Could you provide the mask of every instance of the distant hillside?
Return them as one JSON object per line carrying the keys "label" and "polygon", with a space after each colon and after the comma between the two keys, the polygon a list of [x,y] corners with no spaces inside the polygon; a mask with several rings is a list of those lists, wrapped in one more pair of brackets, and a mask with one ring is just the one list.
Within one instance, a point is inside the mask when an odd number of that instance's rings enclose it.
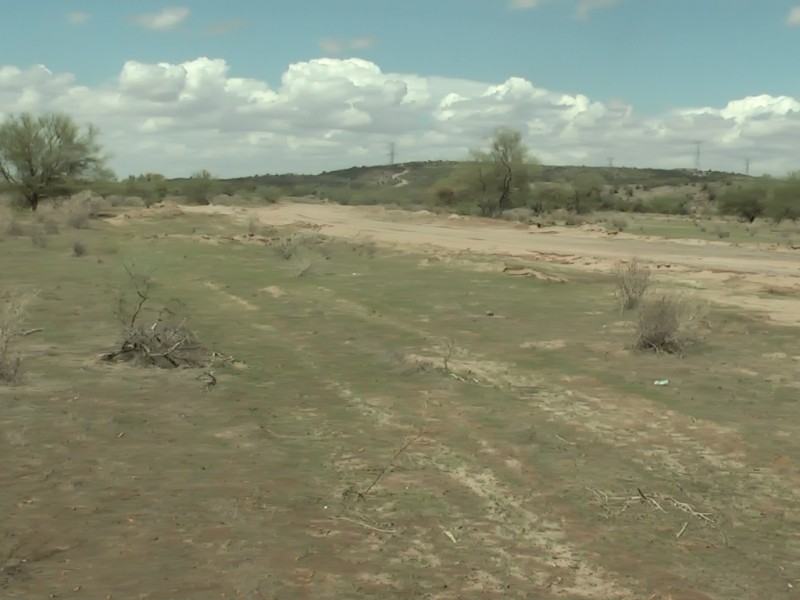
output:
{"label": "distant hillside", "polygon": [[[392,183],[391,176],[406,171],[404,177],[412,187],[429,187],[450,176],[455,168],[465,163],[457,161],[418,161],[392,165],[362,166],[310,175],[296,174],[267,174],[223,180],[237,184],[264,185],[283,187],[287,186],[310,185],[320,187],[350,187],[364,185],[387,185]],[[540,169],[537,180],[545,182],[573,182],[590,175],[601,176],[609,185],[641,185],[646,187],[669,186],[680,186],[695,183],[707,183],[749,180],[747,175],[715,171],[696,171],[692,169],[666,169],[644,168],[565,166],[543,165]]]}

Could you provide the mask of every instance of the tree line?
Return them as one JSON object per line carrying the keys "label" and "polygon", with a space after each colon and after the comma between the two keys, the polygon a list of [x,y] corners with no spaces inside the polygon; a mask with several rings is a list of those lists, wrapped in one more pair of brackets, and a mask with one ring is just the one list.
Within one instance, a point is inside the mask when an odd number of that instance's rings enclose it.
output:
{"label": "tree line", "polygon": [[[0,173],[8,188],[19,196],[27,207],[35,211],[42,200],[67,195],[88,187],[100,191],[104,188],[115,192],[164,198],[169,192],[178,192],[194,203],[208,203],[213,194],[224,189],[208,170],[202,170],[176,185],[162,175],[153,173],[131,176],[120,183],[107,165],[109,157],[98,142],[99,129],[91,125],[80,127],[68,114],[54,113],[39,116],[24,113],[8,116],[0,126]],[[434,187],[434,202],[443,206],[469,208],[487,217],[496,217],[511,209],[526,208],[537,214],[563,209],[578,214],[601,210],[688,214],[690,210],[688,199],[669,200],[654,198],[647,203],[635,197],[633,186],[616,186],[597,173],[584,173],[570,181],[540,182],[541,164],[531,152],[519,131],[502,127],[496,130],[485,148],[471,149],[467,160]],[[800,219],[800,176],[799,172],[784,178],[752,178],[735,183],[730,182],[712,189],[703,183],[708,198],[721,214],[731,215],[751,222],[757,218],[768,218],[776,221]],[[252,183],[250,191],[266,200],[274,200],[281,190],[266,190]]]}

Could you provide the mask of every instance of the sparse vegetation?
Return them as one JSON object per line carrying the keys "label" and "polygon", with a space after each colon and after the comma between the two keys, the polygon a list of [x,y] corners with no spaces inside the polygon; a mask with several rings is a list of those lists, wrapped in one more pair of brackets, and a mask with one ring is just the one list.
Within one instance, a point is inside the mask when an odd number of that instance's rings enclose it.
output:
{"label": "sparse vegetation", "polygon": [[608,223],[613,231],[620,232],[624,231],[630,227],[630,222],[625,216],[617,215],[608,219]]}
{"label": "sparse vegetation", "polygon": [[91,215],[90,207],[86,203],[78,202],[74,202],[68,207],[67,212],[66,221],[68,226],[75,229],[84,229],[88,228]]}
{"label": "sparse vegetation", "polygon": [[[228,596],[354,595],[351,573],[358,572],[362,595],[389,597],[402,590],[451,596],[525,595],[636,598],[690,589],[711,598],[786,596],[787,580],[776,567],[800,560],[786,517],[798,502],[786,478],[800,442],[791,430],[797,392],[797,286],[790,250],[773,246],[800,234],[795,224],[758,218],[756,233],[704,203],[697,220],[632,213],[635,199],[650,207],[645,193],[630,201],[613,171],[596,171],[608,182],[580,200],[605,211],[592,217],[534,193],[539,189],[572,192],[582,169],[546,170],[569,178],[534,187],[525,205],[502,213],[508,223],[312,205],[273,207],[275,223],[298,223],[273,229],[252,218],[263,211],[238,207],[229,218],[194,206],[167,220],[167,210],[134,210],[108,223],[91,200],[92,227],[75,232],[65,226],[71,201],[41,204],[42,217],[16,213],[26,235],[4,242],[0,290],[43,286],[29,319],[48,325],[42,337],[14,336],[8,363],[16,368],[14,388],[0,394],[0,469],[10,511],[5,539],[16,554],[0,567],[0,589],[16,597],[38,598],[84,585],[83,595],[133,597],[142,592],[140,556],[170,557],[146,592],[163,595],[207,589],[208,572],[183,567],[203,563],[215,572],[214,589]],[[434,203],[438,177],[453,165],[413,169],[402,194]],[[27,237],[50,219],[62,225],[63,236],[49,238],[49,251],[32,251]],[[380,203],[398,197],[353,169],[358,204],[376,190]],[[767,241],[760,249],[664,239],[715,238],[717,223],[738,243]],[[695,300],[660,291],[689,286],[721,307],[709,316]],[[132,266],[121,272],[112,251],[159,267],[159,279]],[[117,324],[108,317],[109,283],[124,278]],[[646,270],[645,285],[627,284],[619,291],[615,287],[633,263]],[[604,235],[617,217],[645,237]],[[216,346],[235,348],[248,363],[219,362]],[[453,556],[474,567],[466,574],[421,565],[449,564]],[[93,528],[88,538],[63,516],[65,506]],[[120,551],[97,557],[93,535]],[[632,312],[616,315],[613,290],[621,307],[635,294]],[[92,259],[72,259],[77,243],[91,248]],[[586,223],[585,231],[560,229],[567,218]],[[474,210],[461,195],[448,210]],[[645,176],[649,195],[667,193]],[[640,258],[613,266],[614,257],[635,254]],[[200,394],[196,379],[220,391]],[[58,560],[35,561],[55,547]],[[42,522],[48,525],[46,546],[40,546]],[[682,362],[661,355],[692,355]],[[170,196],[180,183],[165,181]],[[87,538],[90,548],[70,546]]]}
{"label": "sparse vegetation", "polygon": [[679,355],[683,355],[688,345],[697,339],[697,333],[703,313],[697,304],[677,295],[663,294],[658,296],[644,299],[639,305],[636,326],[636,347],[641,350],[647,350]]}
{"label": "sparse vegetation", "polygon": [[27,317],[27,307],[35,295],[25,295],[18,293],[6,293],[0,300],[0,384],[8,385],[18,383],[21,373],[22,358],[15,348],[15,344],[20,338],[42,330],[36,329],[27,331],[23,330]]}
{"label": "sparse vegetation", "polygon": [[720,240],[730,238],[730,231],[725,228],[721,223],[715,223],[713,229],[714,233]]}
{"label": "sparse vegetation", "polygon": [[289,235],[281,238],[275,243],[273,247],[276,254],[285,260],[290,260],[296,253],[298,246],[297,241],[294,236]]}
{"label": "sparse vegetation", "polygon": [[73,256],[77,257],[81,257],[85,255],[87,251],[86,243],[78,240],[74,242],[72,248]]}
{"label": "sparse vegetation", "polygon": [[650,285],[651,273],[651,269],[636,259],[634,259],[626,263],[621,262],[617,264],[615,281],[616,285],[615,293],[622,310],[629,310],[635,308],[640,305]]}
{"label": "sparse vegetation", "polygon": [[32,246],[36,248],[42,249],[47,248],[48,244],[48,238],[43,230],[38,230],[31,233],[30,238]]}

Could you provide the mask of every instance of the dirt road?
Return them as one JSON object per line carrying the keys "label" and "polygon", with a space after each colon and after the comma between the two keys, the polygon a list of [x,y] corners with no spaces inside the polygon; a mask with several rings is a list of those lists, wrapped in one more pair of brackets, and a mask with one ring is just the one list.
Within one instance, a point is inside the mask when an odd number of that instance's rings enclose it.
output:
{"label": "dirt road", "polygon": [[243,220],[256,216],[266,223],[277,225],[310,224],[320,227],[325,234],[340,237],[367,237],[384,244],[538,260],[594,270],[609,270],[619,260],[635,257],[655,265],[664,277],[694,288],[697,295],[712,301],[766,313],[776,322],[800,325],[800,251],[771,247],[690,240],[672,240],[623,234],[612,236],[603,232],[572,228],[550,228],[544,229],[488,219],[438,216],[425,211],[411,212],[373,207],[352,207],[329,204],[281,203],[267,207],[249,208],[225,206],[180,207],[187,213],[226,214]]}

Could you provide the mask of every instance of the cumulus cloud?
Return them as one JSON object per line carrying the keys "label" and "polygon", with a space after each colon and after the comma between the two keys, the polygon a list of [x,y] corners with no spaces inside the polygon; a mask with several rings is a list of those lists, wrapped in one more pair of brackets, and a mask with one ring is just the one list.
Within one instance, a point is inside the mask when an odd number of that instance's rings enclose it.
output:
{"label": "cumulus cloud", "polygon": [[603,102],[586,95],[545,89],[517,76],[496,83],[385,72],[375,63],[360,59],[323,58],[289,64],[275,87],[260,79],[234,77],[226,60],[202,57],[178,64],[129,61],[122,65],[117,77],[102,85],[84,86],[71,73],[53,73],[41,64],[24,70],[14,66],[0,67],[0,117],[23,111],[66,111],[82,122],[93,122],[101,128],[101,141],[114,156],[112,167],[121,175],[152,171],[180,177],[204,168],[225,177],[271,172],[312,172],[383,162],[387,142],[395,141],[399,161],[465,158],[469,148],[483,144],[497,126],[519,128],[535,155],[548,164],[605,165],[611,156],[615,165],[668,168],[694,166],[695,139],[703,142],[703,168],[741,170],[749,157],[752,173],[767,172],[780,175],[796,168],[796,141],[800,135],[800,99],[786,96],[757,95],[733,99],[721,106],[685,107],[646,117],[622,100]]}
{"label": "cumulus cloud", "polygon": [[77,25],[82,24],[86,22],[90,19],[91,15],[85,12],[70,12],[67,16],[67,20],[70,24]]}
{"label": "cumulus cloud", "polygon": [[187,18],[191,11],[185,7],[169,7],[158,13],[146,13],[134,16],[130,18],[131,22],[142,27],[153,30],[160,30],[164,31],[173,29]]}
{"label": "cumulus cloud", "polygon": [[800,5],[791,8],[787,16],[786,21],[787,25],[792,26],[800,26]]}

